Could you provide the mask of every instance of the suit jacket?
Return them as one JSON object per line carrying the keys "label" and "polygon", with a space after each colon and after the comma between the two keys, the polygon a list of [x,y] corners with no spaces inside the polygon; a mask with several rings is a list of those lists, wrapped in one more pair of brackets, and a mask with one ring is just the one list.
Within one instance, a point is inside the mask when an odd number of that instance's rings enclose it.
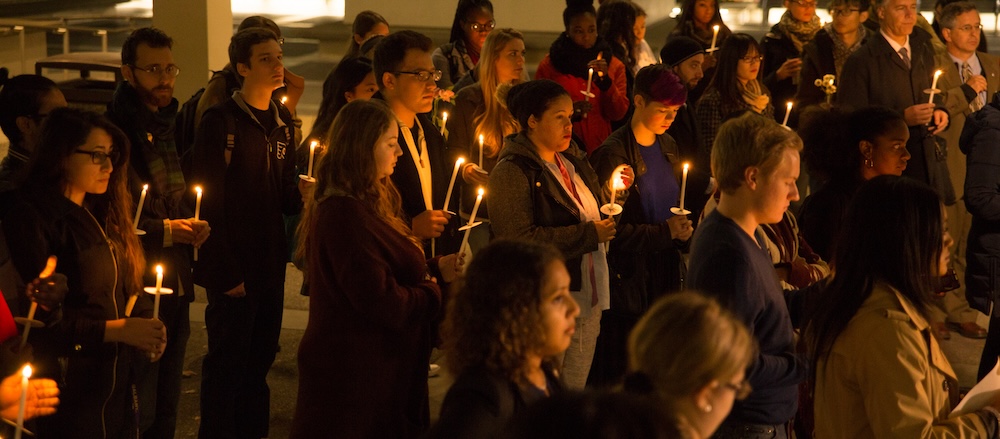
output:
{"label": "suit jacket", "polygon": [[[907,107],[928,102],[928,95],[923,91],[930,88],[933,75],[936,69],[935,53],[930,34],[916,26],[909,38],[911,49],[911,69],[907,67],[883,35],[874,34],[866,44],[851,55],[844,65],[838,90],[839,102],[848,110],[871,106],[883,106],[902,113]],[[903,174],[934,186],[947,206],[955,202],[954,191],[945,161],[944,146],[938,144],[925,125],[909,126],[910,137],[906,145],[912,156]],[[943,98],[938,93],[934,100],[939,109],[947,111],[942,105]]]}
{"label": "suit jacket", "polygon": [[[969,104],[977,95],[962,79],[960,68],[948,54],[944,53],[937,56],[937,63],[944,72],[939,81],[939,89],[943,90],[944,105],[950,115],[950,123],[948,129],[938,135],[946,142],[947,147],[950,176],[958,199],[962,199],[964,193],[963,189],[966,173],[965,158],[959,147],[959,139],[967,118],[972,113]],[[996,57],[986,53],[976,52],[983,70],[982,74],[987,79],[986,102],[990,101],[992,96],[1000,90],[1000,60]]]}

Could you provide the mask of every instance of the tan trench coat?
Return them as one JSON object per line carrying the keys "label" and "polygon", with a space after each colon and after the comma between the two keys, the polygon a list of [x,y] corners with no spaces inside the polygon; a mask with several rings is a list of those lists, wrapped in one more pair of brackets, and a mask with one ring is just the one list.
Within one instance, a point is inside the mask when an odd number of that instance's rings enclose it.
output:
{"label": "tan trench coat", "polygon": [[950,420],[948,415],[957,401],[957,380],[951,365],[945,357],[927,322],[910,301],[893,288],[881,283],[876,285],[872,293],[835,342],[829,357],[818,363],[816,375],[815,408],[815,439],[838,438],[852,439],[873,438],[985,438],[987,433],[980,417],[973,412]]}

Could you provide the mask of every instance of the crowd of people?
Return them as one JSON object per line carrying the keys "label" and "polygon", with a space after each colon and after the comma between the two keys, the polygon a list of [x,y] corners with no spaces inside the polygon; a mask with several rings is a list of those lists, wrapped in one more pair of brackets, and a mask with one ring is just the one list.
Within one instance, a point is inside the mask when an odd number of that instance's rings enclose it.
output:
{"label": "crowd of people", "polygon": [[[952,334],[986,339],[978,376],[990,374],[1000,354],[1000,321],[981,328],[975,318],[999,301],[1000,157],[993,147],[1000,135],[1000,60],[985,52],[979,13],[970,1],[937,0],[933,25],[919,16],[915,0],[831,0],[831,23],[821,23],[813,0],[785,0],[786,13],[761,40],[726,27],[716,0],[688,0],[657,57],[645,39],[646,11],[627,0],[566,0],[562,31],[529,80],[523,33],[501,25],[489,0],[458,0],[449,41],[438,46],[419,31],[396,30],[377,12],[356,15],[346,53],[324,81],[318,118],[306,132],[296,110],[305,90],[304,79],[284,67],[281,29],[268,17],[247,17],[229,40],[229,62],[185,103],[174,97],[173,39],[157,28],[135,29],[121,46],[122,81],[104,115],[70,107],[55,83],[39,75],[0,76],[0,126],[12,143],[0,166],[0,343],[0,417],[13,422],[21,409],[36,437],[174,438],[194,285],[205,287],[208,348],[201,371],[199,438],[268,438],[271,400],[266,377],[279,350],[286,266],[290,261],[303,271],[310,318],[298,350],[299,383],[290,437],[575,437],[714,438],[1000,437],[1000,397],[952,416],[960,387],[940,344]],[[433,425],[427,393],[435,347],[454,380]],[[36,372],[26,388],[15,372],[28,361]],[[13,316],[27,316],[33,329],[20,338]]]}

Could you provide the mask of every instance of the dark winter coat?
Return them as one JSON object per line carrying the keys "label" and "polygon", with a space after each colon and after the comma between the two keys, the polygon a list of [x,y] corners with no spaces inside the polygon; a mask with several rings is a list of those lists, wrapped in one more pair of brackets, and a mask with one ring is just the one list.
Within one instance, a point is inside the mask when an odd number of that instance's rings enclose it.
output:
{"label": "dark winter coat", "polygon": [[966,156],[967,170],[964,189],[964,199],[967,209],[973,216],[968,238],[966,257],[966,293],[970,306],[984,313],[989,313],[992,305],[1000,298],[997,293],[1000,289],[1000,147],[1000,110],[995,99],[991,104],[983,107],[980,111],[970,114],[967,119],[959,142]]}

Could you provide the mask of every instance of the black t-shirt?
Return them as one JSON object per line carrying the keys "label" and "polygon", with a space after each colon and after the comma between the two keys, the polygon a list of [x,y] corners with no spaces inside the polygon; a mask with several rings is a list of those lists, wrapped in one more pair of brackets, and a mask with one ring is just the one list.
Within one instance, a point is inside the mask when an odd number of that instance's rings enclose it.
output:
{"label": "black t-shirt", "polygon": [[277,127],[277,122],[274,115],[270,110],[270,108],[263,110],[259,110],[253,106],[247,105],[256,119],[261,123],[268,135]]}

